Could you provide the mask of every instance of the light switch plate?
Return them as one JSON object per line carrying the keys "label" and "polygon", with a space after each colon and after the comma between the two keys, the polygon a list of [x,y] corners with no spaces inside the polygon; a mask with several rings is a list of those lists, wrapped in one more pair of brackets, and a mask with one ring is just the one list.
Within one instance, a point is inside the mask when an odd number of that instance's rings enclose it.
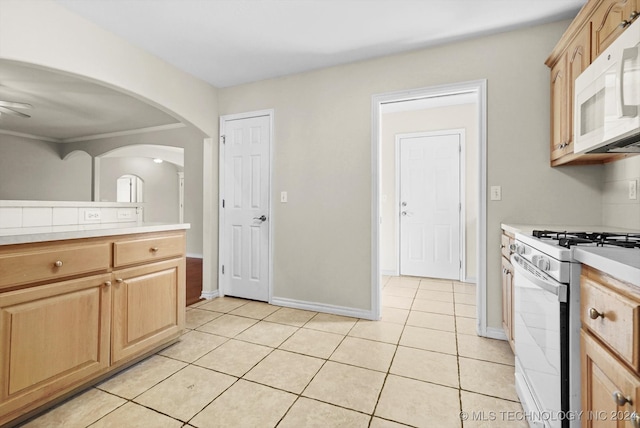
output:
{"label": "light switch plate", "polygon": [[491,186],[490,191],[490,199],[494,201],[500,201],[501,199],[501,186]]}
{"label": "light switch plate", "polygon": [[636,200],[637,198],[637,181],[635,180],[630,180],[628,184],[628,198],[631,200]]}
{"label": "light switch plate", "polygon": [[280,202],[282,203],[286,203],[288,200],[288,195],[286,191],[282,191],[280,197]]}

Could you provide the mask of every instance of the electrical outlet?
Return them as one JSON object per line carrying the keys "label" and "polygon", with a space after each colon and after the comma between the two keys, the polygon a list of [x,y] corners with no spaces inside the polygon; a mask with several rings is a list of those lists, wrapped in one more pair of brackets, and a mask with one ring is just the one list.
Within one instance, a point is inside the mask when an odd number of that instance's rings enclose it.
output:
{"label": "electrical outlet", "polygon": [[101,211],[98,209],[85,209],[84,214],[84,220],[87,221],[97,221],[101,220]]}
{"label": "electrical outlet", "polygon": [[490,199],[494,201],[500,201],[501,199],[501,186],[491,186],[490,191]]}
{"label": "electrical outlet", "polygon": [[288,202],[288,195],[286,191],[282,191],[280,197],[280,201],[281,203],[285,203]]}
{"label": "electrical outlet", "polygon": [[632,180],[628,182],[628,198],[631,200],[636,200],[637,198],[637,182],[636,180]]}

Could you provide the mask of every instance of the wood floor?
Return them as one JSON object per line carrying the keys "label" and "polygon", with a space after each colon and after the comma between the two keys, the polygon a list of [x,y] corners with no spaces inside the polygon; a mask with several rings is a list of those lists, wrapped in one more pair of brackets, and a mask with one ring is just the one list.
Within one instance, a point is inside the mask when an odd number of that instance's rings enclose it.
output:
{"label": "wood floor", "polygon": [[200,298],[202,291],[202,258],[195,258],[187,257],[186,262],[186,306],[191,305],[201,300]]}

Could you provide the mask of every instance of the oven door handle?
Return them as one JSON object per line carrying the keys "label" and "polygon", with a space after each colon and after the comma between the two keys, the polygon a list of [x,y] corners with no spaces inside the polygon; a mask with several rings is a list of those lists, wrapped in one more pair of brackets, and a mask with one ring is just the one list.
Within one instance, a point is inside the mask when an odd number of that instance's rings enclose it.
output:
{"label": "oven door handle", "polygon": [[[536,267],[514,252],[511,257],[512,264],[517,271],[517,273],[523,275],[524,278],[538,287],[557,296],[559,302],[567,303],[567,285],[558,282],[541,271]],[[538,272],[540,276],[534,274],[531,272]]]}

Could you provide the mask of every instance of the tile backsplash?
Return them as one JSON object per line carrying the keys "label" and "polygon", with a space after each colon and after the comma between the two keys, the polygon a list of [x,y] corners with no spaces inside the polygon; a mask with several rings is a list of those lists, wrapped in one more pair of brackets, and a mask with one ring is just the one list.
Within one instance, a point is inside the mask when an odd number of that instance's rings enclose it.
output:
{"label": "tile backsplash", "polygon": [[[607,226],[618,227],[640,230],[640,195],[638,192],[640,184],[640,155],[610,163],[604,165],[604,175],[602,209],[603,225]],[[636,192],[635,199],[630,199],[630,183],[635,182]]]}
{"label": "tile backsplash", "polygon": [[96,202],[98,203],[84,202],[28,201],[0,201],[0,229],[6,229],[53,226],[64,226],[98,224],[113,224],[142,222],[143,216],[143,207],[138,204]]}

